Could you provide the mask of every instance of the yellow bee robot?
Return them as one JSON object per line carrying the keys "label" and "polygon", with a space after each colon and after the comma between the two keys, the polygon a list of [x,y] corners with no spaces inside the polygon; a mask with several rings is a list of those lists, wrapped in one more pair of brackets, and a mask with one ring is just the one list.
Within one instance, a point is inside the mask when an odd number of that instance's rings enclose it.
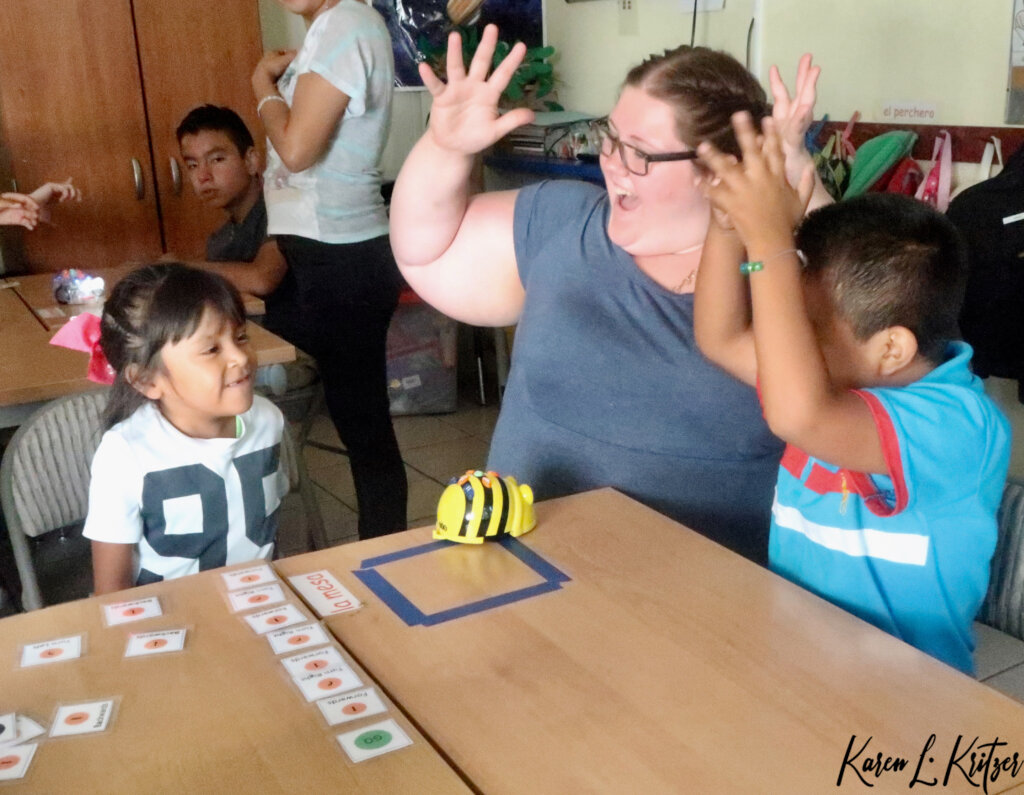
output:
{"label": "yellow bee robot", "polygon": [[433,532],[433,538],[463,543],[481,544],[486,539],[496,539],[505,535],[517,537],[531,531],[536,525],[532,489],[526,484],[519,485],[513,477],[500,475],[492,471],[469,470],[460,477],[452,479],[439,500],[436,525]]}

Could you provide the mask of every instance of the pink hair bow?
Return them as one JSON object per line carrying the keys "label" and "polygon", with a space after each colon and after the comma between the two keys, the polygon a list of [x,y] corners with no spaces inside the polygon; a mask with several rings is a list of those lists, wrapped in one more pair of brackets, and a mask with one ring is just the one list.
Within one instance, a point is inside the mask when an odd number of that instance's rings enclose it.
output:
{"label": "pink hair bow", "polygon": [[50,344],[89,353],[90,357],[87,376],[89,380],[103,384],[110,384],[114,382],[116,373],[107,360],[100,345],[101,319],[92,313],[83,313],[74,317],[51,338]]}

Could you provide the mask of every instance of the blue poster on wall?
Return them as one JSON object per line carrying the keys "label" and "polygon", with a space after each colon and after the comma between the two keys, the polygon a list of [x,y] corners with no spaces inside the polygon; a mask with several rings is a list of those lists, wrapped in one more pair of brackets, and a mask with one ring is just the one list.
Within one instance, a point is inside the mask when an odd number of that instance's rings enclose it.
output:
{"label": "blue poster on wall", "polygon": [[417,72],[417,63],[424,60],[431,61],[444,52],[448,33],[456,26],[473,27],[481,31],[484,25],[493,23],[498,26],[500,39],[511,43],[522,41],[531,47],[543,45],[542,0],[373,0],[373,6],[385,19],[391,36],[395,59],[396,85],[402,87],[421,87],[422,83]]}

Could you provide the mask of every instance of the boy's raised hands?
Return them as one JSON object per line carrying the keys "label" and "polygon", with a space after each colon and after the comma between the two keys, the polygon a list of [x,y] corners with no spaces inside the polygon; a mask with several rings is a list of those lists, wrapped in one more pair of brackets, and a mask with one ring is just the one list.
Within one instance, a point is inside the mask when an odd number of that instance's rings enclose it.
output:
{"label": "boy's raised hands", "polygon": [[785,158],[780,137],[773,119],[767,118],[762,121],[763,135],[757,135],[748,112],[739,112],[732,117],[733,125],[742,155],[742,161],[719,151],[710,143],[704,142],[698,148],[701,160],[712,172],[712,179],[703,181],[704,189],[716,211],[728,217],[728,222],[739,234],[751,256],[773,255],[772,244],[782,249],[791,246],[793,230],[804,215],[814,187],[813,166],[808,165],[801,174],[796,188],[791,187],[785,173]]}
{"label": "boy's raised hands", "polygon": [[449,35],[446,66],[447,83],[441,81],[426,63],[419,64],[419,74],[433,98],[429,127],[430,134],[438,146],[465,154],[475,154],[485,149],[516,128],[533,120],[534,112],[521,107],[500,115],[498,108],[498,100],[525,56],[526,46],[518,42],[488,77],[497,43],[499,29],[492,24],[486,26],[477,49],[467,71],[463,62],[460,34],[454,32]]}

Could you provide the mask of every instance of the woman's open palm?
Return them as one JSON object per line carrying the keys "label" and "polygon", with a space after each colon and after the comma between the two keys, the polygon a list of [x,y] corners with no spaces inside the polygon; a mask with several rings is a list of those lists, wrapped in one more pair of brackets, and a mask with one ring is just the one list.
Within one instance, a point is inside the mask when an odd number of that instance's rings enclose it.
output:
{"label": "woman's open palm", "polygon": [[446,66],[448,83],[442,82],[425,63],[419,65],[419,74],[433,98],[429,129],[432,136],[439,146],[466,154],[474,154],[485,149],[516,128],[533,120],[534,113],[522,107],[500,115],[498,108],[499,99],[525,55],[526,46],[518,42],[488,77],[497,42],[498,32],[496,25],[487,25],[467,71],[463,63],[460,35],[454,32],[449,35]]}

